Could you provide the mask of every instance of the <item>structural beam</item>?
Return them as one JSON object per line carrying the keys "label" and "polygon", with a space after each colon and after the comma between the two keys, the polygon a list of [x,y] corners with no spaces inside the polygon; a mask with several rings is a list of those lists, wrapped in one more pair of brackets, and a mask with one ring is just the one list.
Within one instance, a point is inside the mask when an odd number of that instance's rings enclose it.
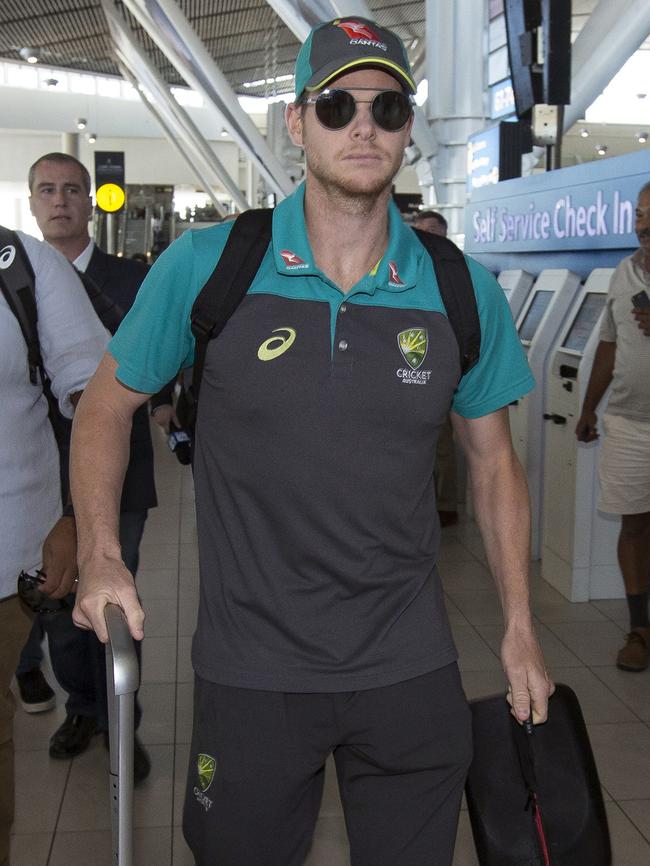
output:
{"label": "structural beam", "polygon": [[583,27],[572,48],[572,67],[571,104],[565,107],[563,128],[565,132],[584,116],[586,110],[596,99],[629,58],[641,45],[650,34],[650,3],[637,0],[600,0]]}
{"label": "structural beam", "polygon": [[280,198],[290,194],[295,187],[283,167],[249,117],[239,104],[237,97],[223,74],[174,0],[123,0],[123,4],[128,8],[189,85],[203,96],[207,104],[216,111],[222,124],[254,163],[270,189]]}

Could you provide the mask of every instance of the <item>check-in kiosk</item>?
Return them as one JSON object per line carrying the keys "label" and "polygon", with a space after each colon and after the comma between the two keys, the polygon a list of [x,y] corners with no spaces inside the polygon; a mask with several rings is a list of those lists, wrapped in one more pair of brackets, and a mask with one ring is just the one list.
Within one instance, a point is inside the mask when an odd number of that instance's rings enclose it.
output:
{"label": "check-in kiosk", "polygon": [[503,290],[508,301],[513,318],[516,321],[530,291],[534,279],[533,275],[521,269],[511,269],[502,271],[498,275],[497,279]]}
{"label": "check-in kiosk", "polygon": [[550,368],[545,413],[546,440],[544,470],[544,494],[542,552],[542,576],[571,601],[586,601],[592,598],[615,598],[624,594],[616,551],[621,519],[597,512],[598,484],[597,466],[601,439],[591,443],[578,443],[574,431],[582,406],[599,338],[599,324],[606,300],[606,294],[613,269],[605,268],[593,271],[580,291],[554,346]]}
{"label": "check-in kiosk", "polygon": [[527,352],[528,361],[536,381],[536,389],[510,406],[510,422],[514,447],[527,475],[530,494],[532,518],[531,554],[534,559],[539,559],[541,552],[541,521],[543,494],[544,441],[545,428],[542,417],[544,412],[547,374],[551,351],[580,285],[580,276],[566,269],[549,269],[541,272],[526,301],[517,320],[517,327],[520,339]]}

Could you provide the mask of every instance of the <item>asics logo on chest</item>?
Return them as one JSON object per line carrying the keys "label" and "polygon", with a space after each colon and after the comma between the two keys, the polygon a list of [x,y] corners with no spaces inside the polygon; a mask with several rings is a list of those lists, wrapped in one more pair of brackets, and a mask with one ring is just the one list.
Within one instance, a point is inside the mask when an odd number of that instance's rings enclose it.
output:
{"label": "asics logo on chest", "polygon": [[296,332],[293,328],[285,327],[284,328],[274,329],[272,333],[278,335],[270,337],[259,346],[257,354],[258,359],[262,361],[270,361],[278,357],[288,350],[293,344],[296,338]]}

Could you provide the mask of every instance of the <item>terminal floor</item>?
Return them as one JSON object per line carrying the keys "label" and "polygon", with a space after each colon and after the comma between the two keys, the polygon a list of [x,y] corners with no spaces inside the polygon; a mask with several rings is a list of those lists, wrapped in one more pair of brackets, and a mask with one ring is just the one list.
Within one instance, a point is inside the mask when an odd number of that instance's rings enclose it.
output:
{"label": "terminal floor", "polygon": [[[138,584],[147,614],[141,695],[144,711],[141,734],[152,758],[152,774],[135,796],[136,866],[192,866],[193,861],[181,834],[182,800],[190,740],[192,676],[189,651],[197,600],[197,564],[191,471],[178,465],[159,437],[155,435],[160,506],[150,515],[143,541]],[[547,662],[555,679],[569,684],[578,694],[585,715],[602,782],[614,848],[614,866],[647,866],[650,862],[650,671],[633,675],[618,671],[612,663],[626,631],[624,601],[571,604],[541,579],[533,567],[532,591],[534,611]],[[18,708],[15,722],[17,805],[12,846],[12,866],[108,866],[112,863],[106,753],[98,736],[86,753],[70,761],[51,761],[47,751],[48,739],[64,718],[64,694],[58,693],[56,710],[31,717]],[[499,692],[505,688],[497,651],[502,627],[500,610],[476,525],[465,521],[459,526],[444,530],[440,564],[466,692],[470,698]],[[349,866],[343,817],[333,774],[329,772],[312,850],[306,866]],[[467,812],[462,809],[454,866],[476,866]]]}

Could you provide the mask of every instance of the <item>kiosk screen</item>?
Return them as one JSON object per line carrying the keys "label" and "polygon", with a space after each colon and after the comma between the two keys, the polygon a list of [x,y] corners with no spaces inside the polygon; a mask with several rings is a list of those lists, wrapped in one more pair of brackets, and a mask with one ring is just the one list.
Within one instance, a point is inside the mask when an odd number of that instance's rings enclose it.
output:
{"label": "kiosk screen", "polygon": [[563,343],[562,348],[572,351],[583,353],[587,342],[597,322],[598,318],[606,303],[606,293],[587,293],[569,330]]}
{"label": "kiosk screen", "polygon": [[547,309],[554,294],[554,291],[545,290],[541,290],[536,292],[531,303],[519,328],[519,336],[522,342],[530,342],[534,337],[543,316]]}

